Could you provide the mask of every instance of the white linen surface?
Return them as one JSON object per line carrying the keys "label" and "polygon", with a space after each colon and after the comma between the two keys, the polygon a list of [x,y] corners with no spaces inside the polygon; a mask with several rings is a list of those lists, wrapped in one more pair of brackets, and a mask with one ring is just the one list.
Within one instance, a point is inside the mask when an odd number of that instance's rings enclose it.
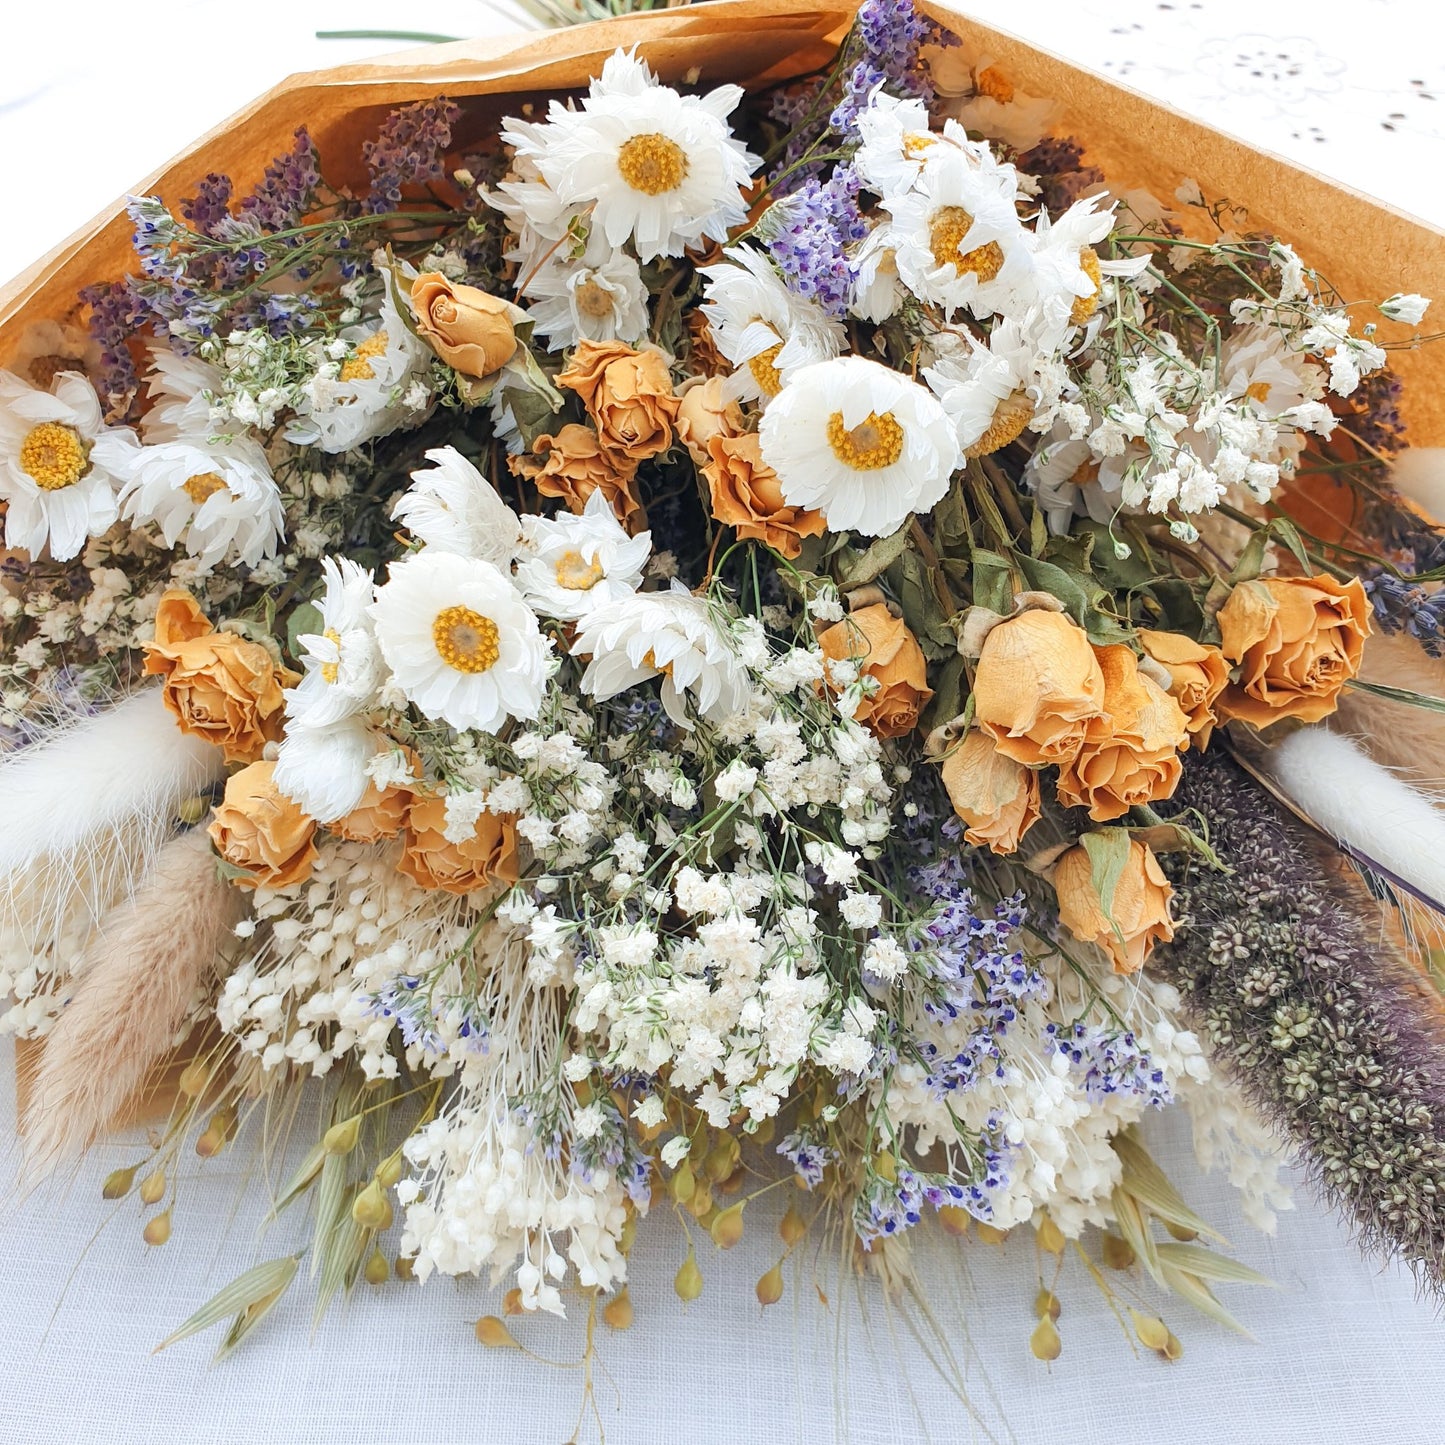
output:
{"label": "white linen surface", "polygon": [[[1135,1353],[1076,1259],[1061,1281],[1063,1357],[1049,1368],[1028,1355],[1034,1260],[1026,1230],[1001,1250],[935,1241],[918,1260],[934,1316],[966,1377],[975,1420],[908,1330],[917,1310],[889,1310],[876,1285],[839,1284],[835,1261],[798,1250],[783,1303],[764,1313],[753,1303],[752,1284],[777,1258],[782,1189],[748,1207],[745,1241],[725,1256],[698,1234],[705,1293],[685,1307],[671,1289],[685,1244],[668,1211],[641,1232],[633,1264],[634,1329],[598,1332],[596,1414],[582,1415],[580,1437],[626,1445],[989,1439],[1119,1445],[1198,1442],[1445,1442],[1445,1327],[1405,1273],[1363,1262],[1336,1221],[1304,1196],[1270,1241],[1244,1225],[1227,1182],[1198,1174],[1180,1118],[1153,1128],[1160,1159],[1194,1205],[1229,1235],[1238,1257],[1276,1279],[1280,1288],[1220,1291],[1260,1343],[1249,1343],[1144,1288],[1186,1345],[1177,1365]],[[0,1327],[0,1442],[460,1442],[555,1442],[573,1438],[583,1400],[582,1372],[475,1344],[470,1323],[498,1300],[476,1282],[360,1290],[309,1334],[310,1292],[298,1285],[261,1332],[224,1364],[207,1368],[215,1332],[153,1358],[151,1347],[236,1272],[295,1246],[297,1223],[286,1219],[260,1239],[258,1193],[242,1189],[254,1158],[243,1142],[221,1160],[187,1166],[171,1242],[157,1251],[142,1244],[138,1202],[101,1203],[104,1174],[140,1157],[135,1143],[109,1141],[69,1179],[27,1196],[18,1188],[0,1209],[6,1284]],[[0,172],[7,224],[0,228],[0,276],[15,272],[200,132],[284,74],[396,47],[384,41],[318,42],[313,30],[388,26],[476,36],[516,28],[518,16],[499,5],[436,0],[419,10],[373,0],[177,0],[162,10],[74,0],[62,6],[10,6],[0,56]],[[1436,222],[1445,222],[1439,167],[1445,62],[1433,0],[1195,0],[975,1],[974,12]],[[551,1360],[577,1361],[583,1325],[575,1300],[571,1322],[514,1321],[523,1343]],[[8,1047],[0,1051],[0,1130],[13,1137],[13,1072]],[[16,1175],[13,1150],[0,1161],[6,1179]]]}

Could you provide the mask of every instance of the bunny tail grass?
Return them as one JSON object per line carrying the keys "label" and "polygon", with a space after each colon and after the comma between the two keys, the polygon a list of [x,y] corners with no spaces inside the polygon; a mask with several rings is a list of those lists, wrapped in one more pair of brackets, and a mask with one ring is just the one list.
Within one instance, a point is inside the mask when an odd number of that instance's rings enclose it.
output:
{"label": "bunny tail grass", "polygon": [[243,907],[240,893],[219,876],[206,834],[199,828],[176,837],[161,850],[149,875],[130,898],[103,917],[76,972],[81,981],[47,1037],[31,1082],[24,1124],[27,1161],[38,1177],[94,1141],[140,1091],[152,1067],[170,1052],[197,990],[215,969]]}
{"label": "bunny tail grass", "polygon": [[1150,964],[1180,989],[1187,1010],[1260,1112],[1291,1140],[1320,1192],[1349,1219],[1365,1249],[1404,1260],[1437,1294],[1445,1293],[1445,1024],[1439,995],[1383,936],[1357,878],[1353,885],[1321,856],[1325,845],[1222,751],[1189,758],[1175,802],[1202,815],[1217,854],[1233,872],[1221,874],[1173,853],[1161,859],[1176,885],[1175,912],[1181,923],[1173,945],[1159,950]]}
{"label": "bunny tail grass", "polygon": [[98,715],[83,718],[0,762],[0,921],[40,948],[66,935],[77,917],[83,928],[95,923],[139,878],[172,831],[178,808],[186,799],[206,792],[225,772],[221,753],[214,745],[180,733],[157,688],[145,688]]}

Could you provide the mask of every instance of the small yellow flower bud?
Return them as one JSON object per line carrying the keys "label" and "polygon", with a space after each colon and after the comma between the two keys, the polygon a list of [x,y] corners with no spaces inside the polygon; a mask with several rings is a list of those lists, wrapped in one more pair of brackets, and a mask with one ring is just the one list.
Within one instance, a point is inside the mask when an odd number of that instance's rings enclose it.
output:
{"label": "small yellow flower bud", "polygon": [[1136,1257],[1133,1247],[1122,1237],[1107,1233],[1103,1237],[1101,1249],[1102,1258],[1105,1265],[1114,1270],[1126,1270],[1134,1264]]}
{"label": "small yellow flower bud", "polygon": [[689,1245],[687,1256],[675,1277],[674,1284],[675,1292],[685,1302],[689,1302],[699,1297],[703,1289],[703,1278],[697,1263],[693,1247]]}
{"label": "small yellow flower bud", "polygon": [[414,1279],[414,1259],[410,1256],[398,1256],[394,1262],[393,1269],[396,1279],[407,1281]]}
{"label": "small yellow flower bud", "polygon": [[1007,1231],[980,1221],[976,1226],[976,1234],[981,1243],[1001,1245],[1007,1237]]}
{"label": "small yellow flower bud", "polygon": [[759,1279],[755,1287],[756,1296],[760,1304],[765,1307],[775,1304],[780,1300],[784,1290],[784,1280],[781,1261],[776,1264]]}
{"label": "small yellow flower bud", "polygon": [[1158,1351],[1164,1350],[1170,1338],[1170,1332],[1162,1320],[1156,1317],[1149,1317],[1130,1307],[1129,1312],[1139,1340],[1147,1348]]}
{"label": "small yellow flower bud", "polygon": [[378,1167],[375,1172],[375,1178],[383,1187],[388,1189],[394,1187],[400,1180],[403,1174],[404,1166],[401,1154],[397,1152],[385,1159]]}
{"label": "small yellow flower bud", "polygon": [[703,1221],[713,1208],[713,1194],[711,1185],[705,1181],[699,1181],[695,1185],[691,1195],[685,1206],[696,1220]]}
{"label": "small yellow flower bud", "polygon": [[1058,1359],[1062,1349],[1060,1336],[1052,1319],[1046,1315],[1036,1326],[1030,1338],[1030,1349],[1035,1358],[1044,1361],[1052,1361]]}
{"label": "small yellow flower bud", "polygon": [[153,1205],[159,1202],[165,1193],[166,1183],[165,1175],[163,1170],[157,1169],[145,1178],[140,1185],[139,1196],[142,1202],[147,1205]]}
{"label": "small yellow flower bud", "polygon": [[612,1330],[624,1330],[630,1327],[634,1320],[634,1312],[628,1289],[625,1287],[605,1305],[602,1311],[603,1320]]}
{"label": "small yellow flower bud", "polygon": [[191,1061],[180,1075],[177,1086],[180,1093],[191,1098],[197,1097],[204,1091],[210,1078],[210,1070],[199,1057]]}
{"label": "small yellow flower bud", "polygon": [[776,1133],[776,1120],[772,1116],[761,1122],[752,1137],[759,1146],[765,1147],[773,1141]]}
{"label": "small yellow flower bud", "polygon": [[106,1200],[115,1200],[125,1197],[132,1187],[139,1165],[113,1170],[106,1178],[102,1187],[102,1198]]}
{"label": "small yellow flower bud", "polygon": [[514,1286],[505,1293],[503,1300],[503,1314],[507,1316],[514,1316],[522,1314],[524,1310],[522,1302],[522,1292],[520,1288]]}
{"label": "small yellow flower bud", "polygon": [[1034,1306],[1034,1311],[1037,1317],[1042,1318],[1046,1316],[1056,1322],[1061,1312],[1061,1304],[1056,1295],[1046,1288],[1041,1288],[1037,1293]]}
{"label": "small yellow flower bud", "polygon": [[808,1226],[795,1205],[791,1204],[779,1224],[779,1234],[785,1244],[790,1248],[794,1247],[806,1234]]}
{"label": "small yellow flower bud", "polygon": [[188,826],[193,826],[201,821],[210,810],[211,804],[209,799],[203,796],[193,796],[182,800],[177,809],[177,816],[180,822]]}
{"label": "small yellow flower bud", "polygon": [[730,1175],[716,1185],[717,1191],[728,1196],[738,1193],[743,1187],[747,1181],[747,1170],[744,1165],[739,1164]]}
{"label": "small yellow flower bud", "polygon": [[224,1145],[224,1138],[211,1124],[197,1138],[194,1145],[195,1153],[202,1158],[210,1158],[220,1152]]}
{"label": "small yellow flower bud", "polygon": [[344,1156],[353,1151],[358,1141],[362,1115],[356,1114],[331,1126],[324,1135],[322,1142],[323,1151],[329,1155]]}
{"label": "small yellow flower bud", "polygon": [[511,1333],[501,1319],[495,1316],[485,1316],[476,1321],[474,1328],[475,1337],[479,1343],[489,1347],[505,1347],[520,1348],[519,1343]]}
{"label": "small yellow flower bud", "polygon": [[171,1210],[168,1209],[148,1220],[143,1230],[143,1238],[146,1243],[153,1246],[161,1246],[167,1242],[171,1234]]}
{"label": "small yellow flower bud", "polygon": [[710,1232],[713,1241],[720,1249],[730,1249],[740,1241],[744,1232],[743,1203],[738,1203],[719,1213],[712,1222]]}
{"label": "small yellow flower bud", "polygon": [[373,1245],[373,1250],[364,1268],[363,1275],[367,1282],[374,1286],[378,1286],[386,1282],[390,1274],[390,1270],[387,1260],[382,1254],[378,1246]]}
{"label": "small yellow flower bud", "polygon": [[358,1195],[352,1206],[352,1217],[357,1224],[380,1232],[390,1227],[393,1217],[393,1211],[389,1200],[379,1183],[374,1178]]}
{"label": "small yellow flower bud", "polygon": [[1183,1344],[1171,1331],[1166,1342],[1159,1352],[1167,1361],[1174,1362],[1181,1358],[1183,1353]]}
{"label": "small yellow flower bud", "polygon": [[1177,1241],[1188,1243],[1194,1241],[1199,1237],[1196,1230],[1181,1226],[1169,1220],[1163,1220],[1164,1226],[1168,1234]]}
{"label": "small yellow flower bud", "polygon": [[961,1239],[967,1235],[970,1227],[971,1217],[967,1211],[955,1205],[945,1205],[938,1210],[938,1220],[944,1231]]}
{"label": "small yellow flower bud", "polygon": [[708,1179],[717,1184],[727,1179],[734,1172],[740,1152],[740,1148],[736,1139],[730,1135],[726,1135],[707,1155],[704,1162],[704,1171]]}
{"label": "small yellow flower bud", "polygon": [[890,1182],[896,1182],[897,1174],[897,1169],[895,1157],[891,1152],[886,1150],[878,1153],[874,1158],[873,1165],[875,1171],[878,1176]]}
{"label": "small yellow flower bud", "polygon": [[637,1226],[637,1216],[630,1213],[624,1223],[619,1242],[620,1252],[625,1256],[629,1254],[635,1241]]}

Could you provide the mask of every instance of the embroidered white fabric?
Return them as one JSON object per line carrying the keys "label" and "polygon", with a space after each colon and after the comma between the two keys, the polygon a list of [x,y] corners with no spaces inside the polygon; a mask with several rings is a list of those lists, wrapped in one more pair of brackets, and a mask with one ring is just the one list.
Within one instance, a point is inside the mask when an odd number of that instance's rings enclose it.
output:
{"label": "embroidered white fabric", "polygon": [[[253,1263],[296,1247],[299,1225],[285,1217],[262,1238],[253,1153],[244,1146],[184,1174],[169,1245],[144,1246],[138,1201],[103,1204],[99,1187],[108,1170],[141,1157],[135,1142],[108,1141],[70,1177],[27,1196],[19,1186],[0,1208],[6,1288],[0,1319],[0,1440],[18,1445],[393,1442],[547,1442],[604,1435],[614,1445],[988,1440],[1034,1442],[1381,1442],[1434,1445],[1445,1439],[1445,1326],[1402,1271],[1362,1261],[1340,1224],[1305,1195],[1269,1240],[1244,1225],[1227,1182],[1196,1170],[1182,1116],[1152,1129],[1159,1158],[1192,1203],[1227,1232],[1237,1257],[1277,1280],[1278,1289],[1221,1288],[1221,1295],[1259,1340],[1244,1341],[1144,1286],[1133,1301],[1164,1315],[1186,1347],[1177,1365],[1138,1355],[1077,1259],[1068,1258],[1060,1281],[1062,1358],[1046,1367],[1028,1354],[1036,1266],[1031,1238],[963,1250],[936,1235],[917,1255],[926,1304],[888,1304],[877,1285],[842,1274],[828,1244],[805,1243],[789,1261],[785,1299],[766,1313],[753,1303],[752,1284],[782,1253],[776,1231],[785,1189],[748,1206],[744,1242],[726,1255],[698,1236],[704,1294],[685,1307],[671,1288],[686,1243],[666,1209],[640,1235],[631,1273],[636,1325],[619,1335],[599,1326],[592,1404],[579,1367],[585,1318],[514,1320],[516,1337],[543,1359],[476,1344],[471,1321],[497,1309],[497,1296],[476,1282],[361,1288],[310,1333],[310,1291],[298,1284],[258,1334],[220,1367],[207,1368],[217,1331],[153,1357],[150,1349],[222,1284]],[[251,0],[246,6],[191,0],[168,18],[94,0],[68,0],[63,18],[44,6],[11,7],[0,57],[0,155],[9,224],[0,228],[0,276],[18,270],[186,142],[286,73],[394,48],[394,41],[317,41],[314,29],[403,26],[455,34],[500,33],[525,22],[520,12],[467,0],[433,0],[419,11],[378,0]],[[973,12],[1427,218],[1445,222],[1445,192],[1437,185],[1445,73],[1432,0],[1314,0],[1307,28],[1291,0],[1031,0],[973,0]],[[0,1137],[13,1138],[13,1074],[8,1046],[0,1051]],[[16,1176],[14,1150],[0,1156],[5,1178]]]}

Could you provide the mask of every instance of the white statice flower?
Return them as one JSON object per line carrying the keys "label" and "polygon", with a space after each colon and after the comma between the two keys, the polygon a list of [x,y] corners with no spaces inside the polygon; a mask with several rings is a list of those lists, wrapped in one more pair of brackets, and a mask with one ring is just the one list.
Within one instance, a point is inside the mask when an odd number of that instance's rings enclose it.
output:
{"label": "white statice flower", "polygon": [[529,604],[542,616],[565,621],[577,620],[598,604],[631,596],[640,585],[651,550],[651,533],[628,536],[600,489],[592,493],[580,514],[562,512],[551,518],[529,515],[523,523],[524,535],[514,580]]}
{"label": "white statice flower", "polygon": [[390,566],[387,583],[379,587],[369,610],[375,625],[377,643],[393,684],[426,716],[458,728],[495,733],[508,718],[535,719],[549,669],[550,645],[541,633],[536,618],[506,575],[486,561],[428,548]]}
{"label": "white statice flower", "polygon": [[273,777],[277,789],[295,802],[307,814],[323,824],[345,817],[361,803],[369,781],[368,765],[379,749],[376,736],[361,718],[352,716],[322,726],[304,726],[288,722],[285,736],[278,749]]}
{"label": "white statice flower", "polygon": [[1015,308],[1017,294],[1030,280],[1032,260],[1029,235],[1019,220],[1015,203],[1017,182],[1014,170],[960,146],[942,142],[931,148],[917,187],[882,203],[889,214],[897,267],[902,283],[920,299],[943,309],[950,317],[963,310],[980,319]]}
{"label": "white statice flower", "polygon": [[486,478],[453,446],[428,449],[425,455],[432,467],[411,472],[412,484],[399,498],[390,515],[429,549],[484,560],[505,571],[511,565],[521,534],[521,521]]}
{"label": "white statice flower", "polygon": [[562,250],[520,276],[519,299],[525,302],[537,333],[554,350],[567,350],[583,340],[601,341],[618,340],[632,345],[646,337],[649,328],[648,295],[637,261],[625,252],[597,245],[598,235],[580,260],[573,260]]}
{"label": "white statice flower", "polygon": [[119,514],[117,491],[127,478],[139,447],[136,436],[129,428],[107,427],[94,387],[77,372],[59,372],[45,391],[8,371],[0,371],[0,498],[6,502],[5,545],[38,557],[48,544],[52,559],[65,562],[80,553],[88,537],[101,535],[113,525]]}
{"label": "white statice flower", "polygon": [[188,435],[141,448],[134,456],[128,480],[118,495],[122,512],[131,522],[155,522],[169,547],[182,540],[186,550],[207,571],[226,561],[251,566],[275,554],[285,526],[283,503],[263,448],[249,437],[237,436],[211,443]]}
{"label": "white statice flower", "polygon": [[331,454],[347,452],[375,438],[419,424],[431,410],[433,398],[427,380],[434,354],[399,314],[390,282],[383,289],[378,320],[343,329],[332,348],[338,353],[323,363],[302,389],[296,404],[296,415],[287,426],[286,439],[300,445],[312,445]]}
{"label": "white statice flower", "polygon": [[872,537],[895,532],[913,512],[926,513],[946,495],[951,476],[963,459],[953,427],[941,404],[925,387],[889,367],[861,357],[849,356],[808,366],[797,372],[763,415],[759,430],[762,457],[777,473],[783,498],[789,505],[821,511],[831,531],[856,531]]}
{"label": "white statice flower", "polygon": [[800,296],[788,288],[769,259],[753,246],[729,247],[721,263],[701,269],[705,278],[703,311],[719,351],[735,369],[723,384],[725,398],[763,402],[776,395],[790,375],[805,365],[839,356],[847,338],[841,323],[830,317],[814,302]]}
{"label": "white statice flower", "polygon": [[506,135],[545,182],[561,207],[591,207],[591,222],[615,249],[631,240],[641,261],[677,254],[706,240],[723,241],[748,215],[744,192],[759,161],[733,134],[726,118],[742,99],[742,87],[728,85],[701,96],[685,96],[661,83],[636,55],[618,50],[607,61],[577,110],[553,102],[547,122],[524,132],[514,124]]}
{"label": "white statice flower", "polygon": [[745,710],[749,695],[748,675],[734,648],[732,639],[724,632],[706,599],[695,597],[676,580],[669,591],[636,594],[598,604],[583,617],[572,651],[574,655],[591,658],[581,681],[581,692],[603,702],[653,677],[661,676],[661,701],[669,717],[681,727],[691,728],[686,699],[690,693],[698,714],[715,721]]}
{"label": "white statice flower", "polygon": [[348,558],[325,557],[322,562],[324,593],[315,604],[321,616],[322,631],[302,634],[298,637],[304,671],[302,681],[285,694],[288,724],[316,728],[333,724],[369,708],[374,703],[380,682],[380,663],[369,609],[374,597],[373,573]]}

